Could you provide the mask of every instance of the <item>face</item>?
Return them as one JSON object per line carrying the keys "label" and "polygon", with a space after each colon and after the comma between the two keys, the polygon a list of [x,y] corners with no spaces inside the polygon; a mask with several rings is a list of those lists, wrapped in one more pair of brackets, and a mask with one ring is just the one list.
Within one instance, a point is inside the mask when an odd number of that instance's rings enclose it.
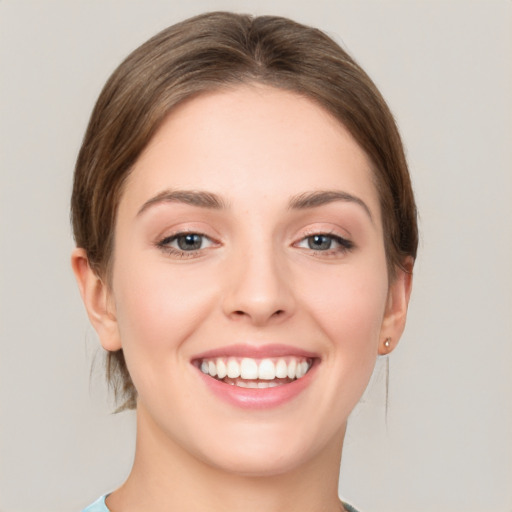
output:
{"label": "face", "polygon": [[112,284],[107,296],[112,324],[99,333],[105,348],[122,348],[138,395],[139,428],[147,436],[163,440],[166,446],[214,467],[245,474],[277,474],[305,464],[334,451],[339,452],[348,415],[366,387],[384,337],[398,338],[402,324],[396,320],[405,295],[402,280],[389,284],[378,199],[368,158],[344,127],[316,104],[295,94],[261,86],[245,86],[232,90],[205,94],[181,105],[168,117],[137,162],[122,194],[115,232]]}

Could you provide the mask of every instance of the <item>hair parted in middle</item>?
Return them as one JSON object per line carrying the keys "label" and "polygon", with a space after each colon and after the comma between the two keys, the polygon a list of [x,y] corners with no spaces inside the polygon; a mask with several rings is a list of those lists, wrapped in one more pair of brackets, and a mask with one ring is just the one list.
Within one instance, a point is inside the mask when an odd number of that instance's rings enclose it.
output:
{"label": "hair parted in middle", "polygon": [[[100,94],[91,117],[76,164],[71,209],[72,223],[77,246],[85,249],[91,267],[109,287],[117,210],[123,190],[123,185],[140,155],[171,110],[180,103],[202,93],[253,83],[263,84],[297,93],[314,101],[344,125],[371,160],[375,184],[379,194],[390,280],[397,268],[403,268],[406,257],[415,258],[418,240],[415,203],[401,140],[391,112],[371,79],[339,45],[321,31],[281,17],[267,16],[256,17],[225,12],[213,12],[194,17],[165,29],[131,53],[114,72]],[[107,354],[107,377],[122,405],[119,409],[136,407],[136,394],[121,350]]]}

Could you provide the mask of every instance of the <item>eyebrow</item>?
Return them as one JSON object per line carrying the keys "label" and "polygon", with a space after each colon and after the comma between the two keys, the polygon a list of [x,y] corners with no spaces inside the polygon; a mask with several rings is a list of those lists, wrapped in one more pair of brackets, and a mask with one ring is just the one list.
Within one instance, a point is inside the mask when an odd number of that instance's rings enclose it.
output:
{"label": "eyebrow", "polygon": [[292,197],[289,203],[289,209],[299,210],[313,208],[317,207],[338,201],[354,203],[362,207],[362,208],[373,222],[373,218],[370,209],[364,201],[358,197],[344,191],[329,190],[325,191],[316,191],[308,192]]}
{"label": "eyebrow", "polygon": [[[175,202],[188,204],[194,206],[216,210],[227,209],[228,205],[221,197],[213,193],[201,191],[187,190],[165,190],[146,201],[138,211],[137,216],[141,215],[145,211],[153,206],[164,203],[171,203]],[[338,201],[354,203],[362,207],[373,223],[373,218],[370,209],[363,200],[349,193],[341,191],[326,190],[328,191],[318,191],[306,192],[293,197],[289,201],[288,208],[294,210],[302,210],[321,206]]]}
{"label": "eyebrow", "polygon": [[153,206],[164,203],[172,203],[174,202],[183,203],[204,208],[219,210],[228,207],[222,198],[215,194],[207,192],[190,190],[165,190],[146,201],[138,211],[137,216],[141,215],[146,210]]}

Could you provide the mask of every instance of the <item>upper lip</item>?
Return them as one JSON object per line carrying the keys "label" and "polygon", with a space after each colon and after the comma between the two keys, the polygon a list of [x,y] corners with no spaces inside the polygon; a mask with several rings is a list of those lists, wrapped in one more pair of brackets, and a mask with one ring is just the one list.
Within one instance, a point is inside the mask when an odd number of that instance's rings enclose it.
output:
{"label": "upper lip", "polygon": [[293,346],[280,344],[264,344],[258,343],[257,345],[247,344],[241,344],[229,345],[202,352],[192,357],[192,360],[196,360],[209,359],[219,357],[244,357],[256,359],[290,356],[301,357],[314,359],[320,357],[316,353]]}

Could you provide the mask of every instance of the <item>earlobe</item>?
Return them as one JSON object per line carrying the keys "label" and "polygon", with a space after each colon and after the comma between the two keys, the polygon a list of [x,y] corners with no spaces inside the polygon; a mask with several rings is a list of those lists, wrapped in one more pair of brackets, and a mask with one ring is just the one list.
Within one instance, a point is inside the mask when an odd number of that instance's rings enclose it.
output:
{"label": "earlobe", "polygon": [[379,348],[379,355],[384,355],[389,353],[396,347],[405,327],[407,312],[412,286],[412,271],[414,262],[411,257],[404,263],[404,269],[401,268],[397,269],[395,277],[389,288],[386,307],[381,329]]}
{"label": "earlobe", "polygon": [[104,349],[110,351],[115,351],[120,349],[121,345],[116,316],[109,288],[91,267],[85,250],[81,248],[77,248],[72,252],[71,261],[72,268],[90,321],[98,335],[101,343]]}

